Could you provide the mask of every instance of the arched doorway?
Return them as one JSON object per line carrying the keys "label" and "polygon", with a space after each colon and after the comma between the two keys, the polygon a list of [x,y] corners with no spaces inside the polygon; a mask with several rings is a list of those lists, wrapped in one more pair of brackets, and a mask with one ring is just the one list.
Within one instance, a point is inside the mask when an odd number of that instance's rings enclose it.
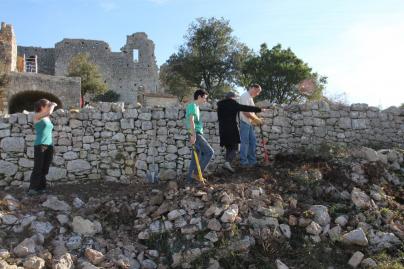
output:
{"label": "arched doorway", "polygon": [[52,102],[58,103],[56,109],[62,108],[62,103],[59,98],[54,95],[50,93],[38,91],[23,91],[12,96],[8,102],[8,110],[9,114],[23,112],[23,110],[32,111],[34,111],[34,106],[35,102],[43,98],[44,98]]}

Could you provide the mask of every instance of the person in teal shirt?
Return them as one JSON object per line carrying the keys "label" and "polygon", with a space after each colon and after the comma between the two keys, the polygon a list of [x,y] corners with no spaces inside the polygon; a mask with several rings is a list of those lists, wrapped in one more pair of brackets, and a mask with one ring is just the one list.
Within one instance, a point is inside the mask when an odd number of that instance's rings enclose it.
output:
{"label": "person in teal shirt", "polygon": [[[208,95],[206,91],[202,90],[197,90],[194,94],[194,101],[190,103],[186,106],[186,127],[188,131],[190,138],[190,144],[195,145],[198,155],[202,172],[205,170],[213,156],[214,152],[213,148],[210,145],[203,135],[203,124],[200,115],[200,105],[206,103]],[[190,154],[192,155],[187,179],[188,183],[192,184],[196,182],[195,180],[197,176],[196,165],[194,154]]]}
{"label": "person in teal shirt", "polygon": [[41,99],[35,103],[35,114],[33,118],[36,137],[34,144],[34,167],[30,179],[30,184],[28,192],[29,195],[34,195],[46,192],[46,179],[53,156],[53,144],[52,137],[53,125],[49,117],[52,113],[57,104],[45,99]]}

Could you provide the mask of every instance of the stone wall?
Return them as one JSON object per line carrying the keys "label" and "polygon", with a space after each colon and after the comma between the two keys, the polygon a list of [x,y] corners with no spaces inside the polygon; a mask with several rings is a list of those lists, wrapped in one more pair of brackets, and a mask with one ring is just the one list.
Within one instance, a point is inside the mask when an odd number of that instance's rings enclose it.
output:
{"label": "stone wall", "polygon": [[37,56],[38,63],[38,73],[51,75],[55,75],[55,50],[52,48],[31,47],[23,46],[18,46],[18,55],[22,57],[25,53],[26,58],[32,56]]}
{"label": "stone wall", "polygon": [[[173,179],[186,172],[191,154],[184,124],[184,111],[183,107],[151,108],[137,108],[132,105],[125,107],[121,104],[99,103],[96,108],[84,108],[80,112],[56,111],[53,116],[54,130],[55,156],[47,179],[56,182],[74,182],[98,179],[123,182],[128,182],[137,177],[144,177],[154,160],[159,168],[162,179]],[[404,148],[404,110],[393,107],[383,111],[361,104],[346,106],[330,105],[325,102],[286,106],[277,106],[262,114],[265,124],[256,130],[258,135],[257,155],[262,158],[261,136],[269,140],[266,148],[272,156],[282,152],[293,152],[308,146],[315,146],[324,143],[342,143],[348,145],[374,145]],[[0,185],[27,185],[33,165],[33,141],[35,137],[32,126],[32,114],[23,114],[19,113],[0,118],[0,168],[1,174]],[[206,136],[215,150],[215,157],[208,169],[213,170],[218,169],[223,161],[223,152],[219,145],[217,114],[213,108],[205,107],[202,112]]]}
{"label": "stone wall", "polygon": [[30,94],[33,92],[39,92],[44,93],[44,98],[51,99],[59,104],[59,107],[63,107],[67,108],[74,107],[79,107],[81,87],[81,82],[80,78],[70,77],[62,77],[31,73],[24,73],[10,72],[9,76],[10,80],[4,91],[6,103],[3,103],[3,112],[7,112],[12,105],[13,102],[22,102],[26,93]]}

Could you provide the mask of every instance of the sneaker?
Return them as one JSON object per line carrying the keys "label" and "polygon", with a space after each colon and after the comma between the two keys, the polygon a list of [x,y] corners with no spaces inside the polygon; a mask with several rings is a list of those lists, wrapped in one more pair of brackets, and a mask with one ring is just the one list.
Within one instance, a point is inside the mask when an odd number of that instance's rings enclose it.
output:
{"label": "sneaker", "polygon": [[48,190],[46,189],[42,189],[37,191],[39,192],[37,193],[42,194],[48,194]]}
{"label": "sneaker", "polygon": [[29,191],[28,189],[27,195],[30,196],[35,196],[40,194],[40,192],[36,190],[32,189],[30,189]]}
{"label": "sneaker", "polygon": [[225,162],[223,166],[223,168],[231,172],[231,173],[235,173],[235,171],[229,162]]}

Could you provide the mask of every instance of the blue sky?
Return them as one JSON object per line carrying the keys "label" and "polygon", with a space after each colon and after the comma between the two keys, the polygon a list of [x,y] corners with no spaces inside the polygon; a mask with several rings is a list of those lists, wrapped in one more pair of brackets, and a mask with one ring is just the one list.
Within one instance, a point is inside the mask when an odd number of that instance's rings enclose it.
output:
{"label": "blue sky", "polygon": [[79,38],[103,40],[109,43],[113,51],[119,51],[126,41],[126,36],[135,32],[146,32],[156,45],[157,64],[161,65],[183,42],[188,25],[197,17],[223,17],[229,20],[236,36],[250,47],[257,51],[261,43],[265,42],[270,47],[278,43],[290,48],[317,72],[328,77],[327,96],[345,99],[351,103],[361,102],[385,108],[392,105],[399,105],[404,102],[404,0],[239,0],[71,0],[0,0],[0,20],[13,24],[19,45],[30,46],[53,47],[55,43],[65,38]]}

